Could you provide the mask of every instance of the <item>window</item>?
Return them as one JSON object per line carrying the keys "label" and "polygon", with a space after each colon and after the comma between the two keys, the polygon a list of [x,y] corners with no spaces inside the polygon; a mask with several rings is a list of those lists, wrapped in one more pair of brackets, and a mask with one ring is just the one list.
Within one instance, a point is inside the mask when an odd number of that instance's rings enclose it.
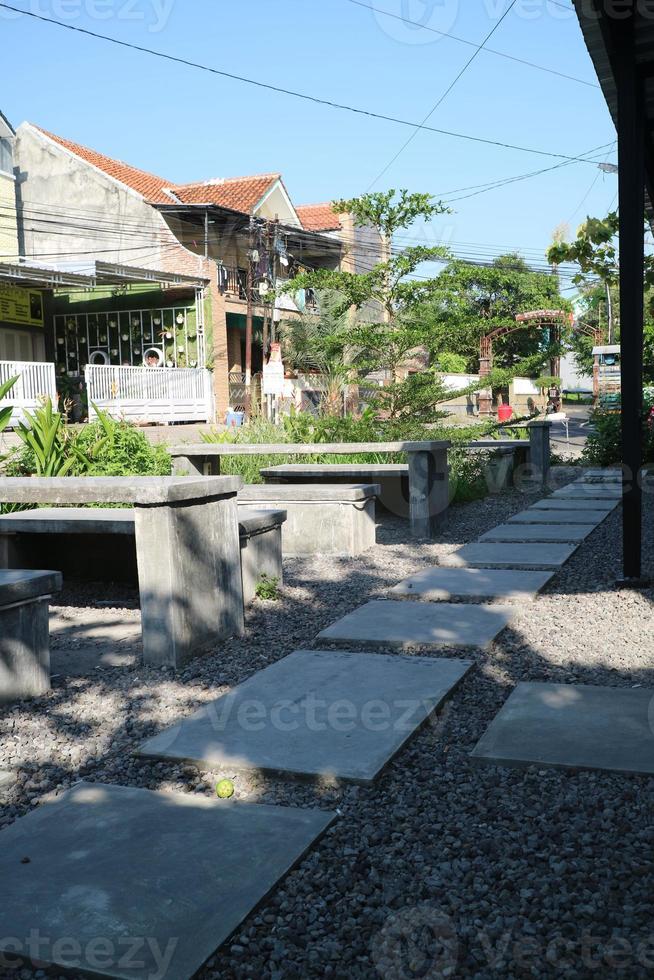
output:
{"label": "window", "polygon": [[9,139],[4,137],[0,137],[0,171],[11,174],[13,173],[13,150],[12,141]]}

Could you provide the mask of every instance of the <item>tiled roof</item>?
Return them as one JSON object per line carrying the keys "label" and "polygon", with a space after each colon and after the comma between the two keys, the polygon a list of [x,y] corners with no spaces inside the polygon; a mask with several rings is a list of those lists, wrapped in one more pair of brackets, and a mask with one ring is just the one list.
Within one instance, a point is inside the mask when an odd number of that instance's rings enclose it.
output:
{"label": "tiled roof", "polygon": [[311,231],[331,231],[340,230],[342,226],[339,216],[332,208],[331,203],[327,202],[325,203],[297,206],[296,211],[301,221],[304,228]]}
{"label": "tiled roof", "polygon": [[175,186],[171,188],[176,197],[182,202],[188,204],[203,204],[208,203],[249,214],[269,189],[280,177],[279,172],[245,177],[220,179]]}
{"label": "tiled roof", "polygon": [[141,194],[145,200],[151,203],[171,203],[173,199],[165,192],[165,188],[173,186],[169,181],[102,154],[56,135],[36,126],[35,128],[49,138],[82,159]]}

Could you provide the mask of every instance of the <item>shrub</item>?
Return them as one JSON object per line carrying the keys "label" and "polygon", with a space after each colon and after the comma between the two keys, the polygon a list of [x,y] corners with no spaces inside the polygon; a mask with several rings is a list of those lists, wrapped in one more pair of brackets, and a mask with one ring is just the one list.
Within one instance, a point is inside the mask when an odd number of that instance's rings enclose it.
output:
{"label": "shrub", "polygon": [[144,476],[169,475],[171,471],[171,459],[164,445],[152,445],[143,433],[129,423],[111,420],[108,427],[105,418],[84,427],[79,437],[82,449],[86,448],[89,462],[84,475],[93,476],[126,476],[135,475]]}
{"label": "shrub", "polygon": [[[586,465],[601,467],[615,465],[621,461],[622,453],[621,416],[619,412],[610,412],[603,410],[596,410],[591,415],[593,428],[589,435],[582,454],[582,462]],[[649,420],[649,412],[646,412],[643,422],[643,461],[647,463],[654,462],[654,429]]]}

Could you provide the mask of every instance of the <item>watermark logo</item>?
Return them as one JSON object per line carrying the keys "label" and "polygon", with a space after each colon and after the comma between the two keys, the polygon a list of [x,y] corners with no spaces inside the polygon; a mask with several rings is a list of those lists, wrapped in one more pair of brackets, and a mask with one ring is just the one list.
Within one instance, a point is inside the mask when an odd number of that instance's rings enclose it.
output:
{"label": "watermark logo", "polygon": [[99,935],[82,941],[72,936],[62,936],[54,937],[43,934],[39,929],[32,929],[26,937],[0,937],[0,968],[14,973],[29,963],[37,968],[59,963],[66,968],[125,974],[138,972],[146,980],[166,980],[178,943],[178,938],[169,938],[165,943],[153,937],[137,936],[108,937]]}
{"label": "watermark logo", "polygon": [[373,15],[381,30],[391,38],[403,44],[422,45],[435,42],[443,35],[439,32],[449,32],[456,22],[460,7],[459,0],[390,0],[382,1],[384,13],[381,6],[373,11]]}
{"label": "watermark logo", "polygon": [[448,916],[430,904],[424,903],[416,907],[404,909],[388,918],[373,942],[372,958],[378,972],[384,980],[434,980],[454,975],[458,957],[458,941],[456,928]]}

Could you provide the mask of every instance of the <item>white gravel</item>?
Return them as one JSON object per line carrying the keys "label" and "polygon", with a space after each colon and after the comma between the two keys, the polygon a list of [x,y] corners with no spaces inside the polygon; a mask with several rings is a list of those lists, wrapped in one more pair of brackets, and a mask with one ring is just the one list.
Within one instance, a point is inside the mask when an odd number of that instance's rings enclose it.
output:
{"label": "white gravel", "polygon": [[[645,977],[654,971],[652,778],[591,773],[485,768],[472,765],[467,756],[518,680],[544,679],[621,686],[653,686],[652,592],[619,591],[613,584],[620,571],[620,509],[608,516],[536,601],[522,604],[513,623],[487,653],[464,651],[478,662],[437,720],[422,729],[371,788],[305,782],[239,773],[199,773],[194,767],[140,762],[130,754],[144,738],[299,646],[308,647],[319,630],[371,597],[385,595],[387,588],[527,506],[523,495],[514,493],[453,509],[449,528],[439,543],[411,543],[401,522],[383,523],[376,548],[354,559],[291,559],[285,563],[286,584],[279,602],[257,602],[247,614],[247,637],[224,643],[212,656],[197,660],[177,675],[138,667],[96,671],[90,677],[58,679],[48,697],[0,709],[0,769],[18,767],[18,782],[0,789],[0,826],[10,823],[52,790],[80,779],[211,794],[217,777],[233,777],[239,800],[339,809],[340,820],[199,974],[204,978],[383,978],[400,980],[417,977]],[[103,587],[65,592],[60,614],[85,619],[93,594],[116,606],[96,605],[91,614],[116,623],[138,616],[133,591]],[[654,565],[654,532],[647,521],[644,555]],[[462,656],[454,647],[443,656]]]}

